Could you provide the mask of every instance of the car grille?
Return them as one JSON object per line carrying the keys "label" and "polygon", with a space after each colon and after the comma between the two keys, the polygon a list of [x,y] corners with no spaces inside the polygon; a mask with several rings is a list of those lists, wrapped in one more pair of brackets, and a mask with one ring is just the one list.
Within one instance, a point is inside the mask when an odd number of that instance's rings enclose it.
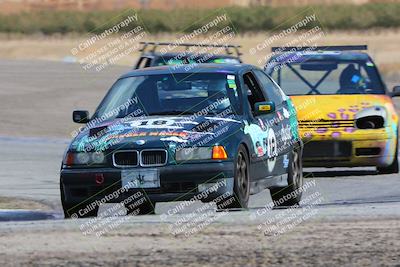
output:
{"label": "car grille", "polygon": [[299,128],[339,128],[354,127],[354,120],[318,120],[320,121],[314,120],[301,120],[303,121],[299,121]]}
{"label": "car grille", "polygon": [[312,141],[304,144],[303,157],[306,158],[312,158],[333,157],[350,157],[352,154],[352,146],[351,142],[343,141]]}
{"label": "car grille", "polygon": [[127,151],[118,151],[113,154],[113,162],[114,166],[119,167],[135,167],[140,165],[144,167],[157,166],[161,166],[166,165],[167,161],[167,151],[162,149],[148,149],[150,150],[135,151],[137,150]]}
{"label": "car grille", "polygon": [[167,153],[166,150],[144,150],[140,152],[141,162],[141,166],[161,166],[166,164],[167,157]]}
{"label": "car grille", "polygon": [[120,167],[137,166],[138,166],[138,159],[139,155],[138,151],[118,151],[113,154],[113,162],[114,166]]}

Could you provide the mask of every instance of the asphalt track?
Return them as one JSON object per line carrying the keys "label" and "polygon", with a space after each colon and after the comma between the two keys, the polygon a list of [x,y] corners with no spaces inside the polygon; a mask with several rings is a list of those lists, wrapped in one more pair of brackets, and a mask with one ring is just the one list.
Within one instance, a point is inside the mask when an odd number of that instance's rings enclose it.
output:
{"label": "asphalt track", "polygon": [[[56,211],[60,211],[59,194],[59,170],[63,153],[68,143],[67,139],[59,139],[21,138],[0,137],[0,146],[2,150],[0,157],[0,196],[19,197],[41,201],[52,205]],[[337,168],[333,169],[319,168],[307,168],[305,172],[306,181],[316,180],[316,186],[305,195],[318,191],[325,198],[320,206],[330,206],[388,203],[399,203],[400,209],[400,175],[380,175],[372,168]],[[250,208],[262,207],[271,201],[268,189],[251,197]],[[162,213],[172,206],[163,202],[157,210],[158,213]]]}
{"label": "asphalt track", "polygon": [[[20,136],[0,133],[0,196],[5,196],[36,200],[51,205],[53,211],[49,213],[38,213],[37,221],[25,222],[0,222],[0,232],[5,236],[0,240],[0,244],[6,250],[8,241],[23,242],[25,234],[35,239],[35,232],[42,233],[45,238],[54,238],[62,231],[65,239],[70,231],[74,233],[79,232],[79,224],[74,220],[62,220],[59,190],[59,169],[63,153],[68,143],[68,138],[57,136],[51,137],[29,136],[29,129],[25,129],[24,136]],[[337,168],[333,169],[313,168],[305,170],[306,182],[315,181],[315,185],[304,193],[303,200],[317,192],[321,200],[314,207],[319,210],[310,220],[315,223],[313,233],[318,232],[318,223],[336,223],[349,221],[364,224],[372,220],[398,220],[400,216],[400,175],[378,175],[373,168]],[[206,229],[201,239],[224,237],[224,231],[237,231],[233,227],[254,227],[265,219],[254,215],[271,201],[268,189],[258,194],[251,196],[249,210],[232,211],[224,216],[218,216],[218,212],[212,211],[215,219],[210,227],[221,227],[226,230],[214,232],[211,238]],[[156,215],[130,217],[115,234],[120,237],[125,236],[124,232],[143,230],[149,233],[167,223],[173,223],[199,207],[200,203],[166,218],[161,215],[166,214],[180,203],[158,203],[156,209]],[[36,263],[41,262],[56,244],[43,243],[43,248],[41,258],[35,254],[35,246],[24,243],[23,248],[30,252],[21,258],[22,263],[29,263],[33,258]],[[33,85],[40,87],[51,86],[40,71],[29,77]],[[0,89],[5,86],[24,87],[24,81],[16,77],[7,77],[7,83],[0,82]],[[66,64],[50,62],[52,72],[58,73],[66,69],[79,69]],[[9,211],[0,211],[0,218],[5,216],[17,220],[24,220],[24,214],[13,214]],[[42,62],[18,62],[19,67],[26,64],[30,67],[45,67],[49,64]],[[81,234],[71,241],[70,252],[83,243],[73,243],[83,238]],[[6,68],[10,72],[10,65],[16,67],[13,62],[0,62],[0,70]],[[110,75],[102,80],[97,80],[98,84],[110,84],[114,75]],[[174,242],[172,236],[168,237],[168,233],[160,232],[153,235],[166,236],[166,242]],[[80,87],[76,80],[71,86],[78,90],[85,90],[87,84]],[[19,255],[16,250],[4,251],[5,256]],[[383,228],[386,223],[389,230],[394,227],[389,221],[379,222]],[[356,245],[364,240],[354,243],[348,251],[358,251]],[[346,263],[346,258],[333,261],[333,264]],[[293,233],[302,233],[304,226],[299,226],[299,230],[293,229]],[[385,240],[394,242],[396,236],[387,236]],[[88,254],[93,259],[85,262],[92,263],[97,253]],[[366,229],[375,229],[376,225],[365,225]],[[61,257],[47,264],[62,262]],[[3,258],[0,250],[0,263],[6,263]],[[399,262],[397,257],[387,265]],[[358,229],[356,234],[362,236],[363,230]],[[301,266],[309,266],[306,260],[298,262],[305,263]],[[367,248],[372,249],[376,246],[370,243]],[[60,251],[54,251],[55,255],[62,255]],[[240,242],[240,238],[247,239],[238,235],[239,239],[234,242]],[[313,244],[317,252],[319,245]],[[383,259],[391,256],[382,254]],[[339,231],[344,237],[347,233]],[[72,257],[79,255],[71,252]],[[65,79],[66,86],[70,79]],[[333,232],[344,226],[340,225]],[[152,235],[146,242],[151,242]],[[104,251],[113,250],[107,247]],[[279,210],[271,211],[276,214]],[[322,256],[326,252],[320,251]],[[300,209],[305,207],[304,202]],[[67,130],[65,136],[69,136]],[[137,236],[137,232],[131,234]],[[107,263],[105,257],[103,263]],[[378,263],[382,262],[380,257]],[[73,75],[74,71],[68,74]]]}

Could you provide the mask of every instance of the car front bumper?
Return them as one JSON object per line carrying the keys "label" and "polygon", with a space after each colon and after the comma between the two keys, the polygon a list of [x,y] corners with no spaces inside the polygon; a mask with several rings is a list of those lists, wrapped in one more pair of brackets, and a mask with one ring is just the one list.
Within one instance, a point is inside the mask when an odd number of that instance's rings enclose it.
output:
{"label": "car front bumper", "polygon": [[397,136],[391,132],[389,128],[384,129],[368,130],[358,130],[352,133],[341,132],[336,130],[335,132],[340,134],[335,135],[334,131],[308,136],[306,132],[302,132],[304,145],[303,160],[304,167],[344,167],[371,166],[384,167],[388,166],[393,162],[395,155],[397,140]]}
{"label": "car front bumper", "polygon": [[[138,192],[142,192],[150,200],[154,202],[181,201],[191,199],[199,193],[198,185],[203,184],[214,184],[218,182],[225,181],[225,186],[220,186],[214,195],[221,195],[227,192],[233,192],[233,186],[234,166],[232,162],[214,162],[212,163],[195,163],[157,167],[159,171],[160,183],[160,188],[137,188],[125,190],[121,193],[117,194],[113,192],[121,192],[122,185],[121,178],[122,169],[113,167],[109,168],[90,168],[74,169],[62,168],[60,175],[60,181],[64,197],[64,202],[71,204],[80,204],[85,202],[89,203],[97,200],[101,200],[113,193],[115,195],[106,202],[113,203],[120,202]],[[130,168],[133,170],[138,168]],[[210,193],[210,197],[214,196]]]}

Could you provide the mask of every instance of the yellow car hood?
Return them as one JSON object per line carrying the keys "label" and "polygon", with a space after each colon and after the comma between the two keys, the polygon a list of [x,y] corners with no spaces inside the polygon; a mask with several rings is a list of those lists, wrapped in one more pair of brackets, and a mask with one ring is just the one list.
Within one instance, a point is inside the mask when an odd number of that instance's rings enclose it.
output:
{"label": "yellow car hood", "polygon": [[393,122],[397,122],[398,118],[394,106],[390,97],[385,95],[363,95],[313,95],[291,96],[293,103],[296,108],[299,121],[328,120],[353,120],[356,113],[366,108],[374,106],[382,106],[386,108],[388,112],[388,118]]}

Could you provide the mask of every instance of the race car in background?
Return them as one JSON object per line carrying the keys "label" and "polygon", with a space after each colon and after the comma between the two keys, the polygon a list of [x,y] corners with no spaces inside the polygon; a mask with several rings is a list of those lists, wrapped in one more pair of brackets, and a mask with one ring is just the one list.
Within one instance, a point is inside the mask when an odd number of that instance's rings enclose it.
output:
{"label": "race car in background", "polygon": [[395,87],[392,93],[388,91],[375,64],[368,54],[357,50],[367,50],[367,45],[359,46],[339,46],[305,47],[301,49],[290,47],[276,47],[272,49],[273,55],[266,66],[266,72],[272,76],[293,101],[297,109],[299,120],[299,131],[304,142],[303,166],[339,167],[376,166],[380,173],[395,173],[399,172],[398,153],[398,133],[399,119],[391,98],[400,96],[400,87]]}
{"label": "race car in background", "polygon": [[[96,216],[101,202],[123,202],[130,214],[146,214],[154,212],[155,203],[161,202],[189,200],[208,192],[201,200],[205,202],[214,201],[219,209],[247,208],[250,195],[269,188],[276,206],[297,205],[301,198],[303,181],[301,160],[302,143],[298,135],[296,113],[291,101],[263,70],[253,66],[241,64],[199,64],[190,69],[165,66],[146,68],[132,71],[119,78],[108,92],[91,118],[87,111],[73,111],[74,122],[86,124],[72,141],[65,154],[60,175],[61,200],[66,218]],[[133,206],[126,201],[141,195],[145,197],[145,201]]]}
{"label": "race car in background", "polygon": [[[165,42],[140,42],[144,46],[139,50],[142,52],[140,57],[135,65],[134,69],[138,69],[150,67],[166,65],[201,64],[207,63],[226,64],[235,64],[242,63],[240,57],[242,54],[238,49],[242,46],[228,44],[224,45],[212,44],[201,44],[179,43],[181,44]],[[183,51],[175,51],[182,47],[186,49]],[[161,51],[157,50],[162,47]]]}

